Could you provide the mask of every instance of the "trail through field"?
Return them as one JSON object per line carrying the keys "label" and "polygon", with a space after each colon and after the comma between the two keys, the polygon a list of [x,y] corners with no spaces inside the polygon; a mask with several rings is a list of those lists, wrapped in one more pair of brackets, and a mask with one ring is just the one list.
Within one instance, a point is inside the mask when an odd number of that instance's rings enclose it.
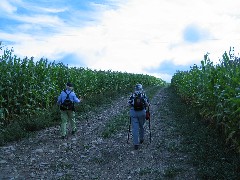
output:
{"label": "trail through field", "polygon": [[52,127],[37,133],[37,135],[31,138],[27,138],[19,142],[10,143],[6,146],[0,147],[0,179],[81,179],[85,180],[94,179],[107,179],[111,180],[116,179],[123,180],[130,179],[134,180],[149,179],[196,179],[196,175],[194,167],[188,163],[189,157],[185,154],[177,150],[181,142],[181,134],[174,132],[173,122],[176,118],[169,107],[169,93],[167,88],[161,88],[151,100],[151,144],[149,137],[149,125],[147,120],[145,124],[145,140],[138,150],[134,150],[131,136],[128,144],[127,142],[128,126],[108,138],[103,138],[102,133],[107,123],[114,117],[126,110],[128,97],[121,97],[115,101],[108,107],[102,107],[96,112],[89,112],[87,118],[83,120],[81,119],[77,122],[78,131],[76,135],[69,135],[67,139],[61,139],[59,135],[59,130],[60,126]]}

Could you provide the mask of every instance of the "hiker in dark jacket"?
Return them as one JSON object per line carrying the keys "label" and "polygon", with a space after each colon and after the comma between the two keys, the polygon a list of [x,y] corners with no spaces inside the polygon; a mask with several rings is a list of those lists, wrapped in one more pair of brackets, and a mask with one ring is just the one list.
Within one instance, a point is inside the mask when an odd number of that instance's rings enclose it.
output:
{"label": "hiker in dark jacket", "polygon": [[[73,86],[72,84],[68,82],[66,85],[66,89],[62,91],[58,98],[57,104],[60,105],[61,115],[61,135],[63,139],[66,138],[67,132],[67,124],[69,120],[71,126],[72,134],[74,134],[76,133],[76,129],[75,112],[74,103],[80,103],[81,101],[81,99],[77,98],[77,97],[73,90]],[[64,105],[64,101],[67,97],[67,95],[69,95],[70,103]]]}
{"label": "hiker in dark jacket", "polygon": [[[130,106],[130,114],[132,129],[133,139],[134,149],[137,150],[139,146],[139,144],[142,144],[144,140],[144,125],[146,117],[146,109],[149,105],[149,103],[148,99],[146,95],[143,91],[143,88],[141,84],[137,84],[135,87],[134,92],[130,97],[128,103]],[[140,101],[138,100],[137,99],[136,101],[137,97],[139,97]]]}

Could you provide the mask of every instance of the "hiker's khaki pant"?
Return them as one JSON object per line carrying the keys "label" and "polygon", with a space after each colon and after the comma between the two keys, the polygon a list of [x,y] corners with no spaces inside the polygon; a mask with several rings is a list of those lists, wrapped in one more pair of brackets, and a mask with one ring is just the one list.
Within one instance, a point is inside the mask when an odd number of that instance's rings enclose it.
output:
{"label": "hiker's khaki pant", "polygon": [[70,122],[71,127],[72,131],[75,131],[76,129],[75,112],[71,110],[66,110],[62,111],[61,109],[61,135],[64,136],[67,134],[67,123]]}

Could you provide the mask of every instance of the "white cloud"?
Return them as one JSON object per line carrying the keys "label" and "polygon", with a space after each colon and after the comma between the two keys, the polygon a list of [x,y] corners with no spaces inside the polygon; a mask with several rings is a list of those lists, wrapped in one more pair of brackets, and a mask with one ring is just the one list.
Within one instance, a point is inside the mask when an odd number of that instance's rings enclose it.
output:
{"label": "white cloud", "polygon": [[17,7],[11,4],[11,1],[7,0],[1,0],[0,7],[0,12],[3,12],[0,14],[5,13],[10,13],[10,14],[15,12],[17,9]]}
{"label": "white cloud", "polygon": [[[14,41],[14,36],[16,43],[14,47],[15,51],[21,55],[34,56],[38,58],[43,56],[52,59],[60,59],[67,54],[75,54],[91,68],[98,69],[108,69],[138,73],[150,73],[145,70],[148,67],[156,67],[166,60],[171,60],[176,65],[187,65],[191,66],[195,63],[200,63],[205,53],[209,52],[212,58],[217,60],[231,46],[238,48],[238,34],[240,31],[240,12],[237,5],[237,1],[233,0],[226,1],[204,0],[195,1],[177,0],[173,1],[165,0],[131,0],[127,1],[120,1],[116,8],[106,8],[106,6],[101,7],[99,12],[93,13],[96,19],[83,27],[77,24],[79,12],[75,10],[74,22],[74,27],[71,22],[67,22],[57,16],[57,12],[63,12],[67,9],[55,8],[45,9],[45,12],[50,12],[55,14],[36,15],[31,17],[23,16],[15,19],[21,20],[26,23],[20,27],[24,30],[29,29],[37,24],[44,24],[48,27],[56,28],[58,33],[49,36],[48,33],[38,36],[30,34],[19,37],[20,32],[11,35],[6,33],[2,35]],[[187,42],[184,38],[184,30],[192,25],[197,28],[196,32],[201,40],[196,42]],[[169,80],[170,74],[164,74],[160,72],[151,75],[161,76]],[[13,12],[15,7],[8,6],[9,11]]]}
{"label": "white cloud", "polygon": [[27,16],[23,15],[25,16],[15,16],[14,19],[20,21],[21,23],[21,21],[25,23],[28,23],[33,25],[33,27],[37,25],[45,25],[47,27],[54,27],[52,26],[56,27],[59,26],[64,25],[61,19],[58,19],[60,18],[56,16],[42,15],[37,15],[31,16],[25,15]]}

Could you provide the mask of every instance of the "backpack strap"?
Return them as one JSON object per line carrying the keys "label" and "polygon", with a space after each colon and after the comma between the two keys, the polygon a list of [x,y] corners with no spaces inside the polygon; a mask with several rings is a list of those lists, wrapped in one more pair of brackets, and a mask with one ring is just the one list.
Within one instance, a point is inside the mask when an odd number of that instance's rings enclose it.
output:
{"label": "backpack strap", "polygon": [[64,91],[67,95],[68,98],[69,96],[70,95],[72,91],[71,90],[68,94],[66,91],[66,88]]}
{"label": "backpack strap", "polygon": [[68,94],[66,91],[66,89],[64,89],[63,92],[64,92],[68,95],[67,96],[65,99],[69,98],[70,100],[69,95],[70,95],[72,91],[71,90]]}

